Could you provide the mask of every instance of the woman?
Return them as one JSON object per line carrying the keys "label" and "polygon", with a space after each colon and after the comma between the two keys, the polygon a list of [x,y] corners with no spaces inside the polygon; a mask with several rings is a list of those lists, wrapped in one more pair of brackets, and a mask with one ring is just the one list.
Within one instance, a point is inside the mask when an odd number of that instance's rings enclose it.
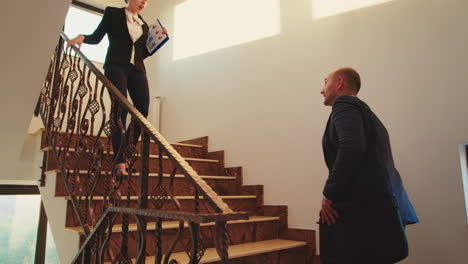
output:
{"label": "woman", "polygon": [[[147,0],[124,0],[129,6],[122,8],[106,7],[103,18],[93,34],[89,35],[80,35],[69,41],[67,46],[76,45],[79,47],[84,43],[89,44],[98,44],[107,33],[109,40],[109,45],[104,65],[105,75],[120,91],[125,96],[129,93],[134,105],[143,116],[147,117],[149,105],[149,90],[147,78],[143,61],[149,54],[146,45],[148,34],[148,26],[139,14],[147,5]],[[118,130],[114,129],[112,135],[112,143],[114,151],[114,161],[116,164],[114,168],[118,173],[124,173],[127,166],[124,158],[122,154],[116,154],[119,152],[123,153],[126,148],[125,144],[121,144],[121,135]],[[112,102],[113,114],[112,119],[117,126],[119,117],[125,127],[127,113],[125,110],[118,110],[118,103]],[[133,139],[127,137],[126,141],[131,140],[136,144],[141,132],[140,125],[134,124]],[[168,34],[164,28],[163,34]],[[127,128],[127,135],[130,135]]]}

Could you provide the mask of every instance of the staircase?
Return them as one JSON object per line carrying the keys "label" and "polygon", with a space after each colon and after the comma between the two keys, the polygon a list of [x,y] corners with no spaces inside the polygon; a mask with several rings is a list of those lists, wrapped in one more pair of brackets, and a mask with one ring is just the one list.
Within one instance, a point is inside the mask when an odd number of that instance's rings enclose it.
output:
{"label": "staircase", "polygon": [[[41,149],[44,154],[42,183],[56,201],[63,201],[64,227],[71,244],[77,243],[72,263],[163,263],[168,264],[225,263],[267,263],[276,264],[315,263],[315,231],[287,228],[287,206],[271,206],[263,204],[263,185],[246,186],[242,185],[242,167],[224,168],[224,151],[208,152],[208,136],[176,143],[168,143],[91,63],[86,57],[73,47],[76,57],[63,53],[63,42],[68,39],[62,33],[35,111],[44,121]],[[125,127],[109,119],[109,112],[123,110],[128,111],[132,119],[131,125],[140,125],[143,131],[141,142],[131,142],[126,149],[112,150],[110,134],[120,132],[125,139]],[[124,154],[129,165],[129,171],[122,175],[112,171],[114,150]],[[103,98],[106,89],[119,106],[107,111]],[[48,212],[55,208],[45,205]]]}
{"label": "staircase", "polygon": [[[287,206],[271,206],[263,204],[263,186],[259,185],[251,186],[242,185],[242,167],[230,168],[224,168],[224,151],[207,152],[208,136],[178,143],[171,144],[214,190],[234,211],[248,212],[249,218],[245,220],[238,220],[228,221],[229,239],[229,257],[232,263],[280,263],[284,264],[295,263],[310,263],[315,253],[315,236],[314,231],[287,228]],[[53,153],[48,145],[41,145],[47,160],[46,175],[57,174],[56,180],[55,197],[67,200],[66,221],[64,229],[80,237],[81,244],[86,238],[81,227],[78,222],[71,203]],[[183,211],[194,212],[194,189],[183,176],[176,173],[174,183],[175,194],[179,199]],[[214,248],[212,235],[214,222],[201,224],[201,237],[207,248],[200,263],[219,263],[220,259]],[[151,143],[150,162],[149,187],[157,186],[158,176],[156,165],[158,156],[156,143]],[[92,202],[96,213],[101,214],[100,210],[103,200],[103,183],[96,187]],[[174,235],[179,225],[179,221],[163,221],[162,226],[163,237],[170,237]],[[118,245],[121,239],[122,225],[118,218],[112,230],[111,245]],[[177,259],[180,264],[187,264],[189,260],[182,243],[180,247],[176,248],[171,258]],[[133,220],[128,227],[131,242],[129,248],[134,248],[137,226]],[[130,207],[137,208],[138,190],[135,186],[131,186],[131,202]],[[148,245],[152,245],[151,233],[156,230],[156,222],[148,222],[147,229]],[[146,263],[154,263],[154,248],[147,246],[147,254]],[[200,213],[210,213],[210,209],[201,198],[200,207]],[[168,190],[170,177],[169,173],[164,173],[163,184]],[[83,171],[79,176],[85,178],[87,164],[83,162]],[[188,240],[184,236],[189,236],[186,225],[181,241]],[[128,184],[123,184],[120,188],[122,193],[127,190]],[[166,207],[162,207],[163,210],[174,210],[168,202]],[[135,258],[136,251],[129,251],[130,257]],[[139,175],[135,174],[132,182],[136,182]],[[163,251],[167,251],[167,246],[163,243]]]}

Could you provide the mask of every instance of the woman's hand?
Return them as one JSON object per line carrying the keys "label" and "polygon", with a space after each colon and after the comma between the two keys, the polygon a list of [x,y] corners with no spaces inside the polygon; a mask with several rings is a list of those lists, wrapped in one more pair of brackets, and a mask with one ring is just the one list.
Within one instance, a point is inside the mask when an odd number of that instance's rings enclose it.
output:
{"label": "woman's hand", "polygon": [[162,33],[166,35],[168,35],[168,33],[166,29],[164,28],[162,28]]}
{"label": "woman's hand", "polygon": [[68,49],[70,46],[74,45],[78,45],[78,48],[79,50],[84,40],[84,36],[83,35],[79,35],[73,39],[69,40],[66,48]]}

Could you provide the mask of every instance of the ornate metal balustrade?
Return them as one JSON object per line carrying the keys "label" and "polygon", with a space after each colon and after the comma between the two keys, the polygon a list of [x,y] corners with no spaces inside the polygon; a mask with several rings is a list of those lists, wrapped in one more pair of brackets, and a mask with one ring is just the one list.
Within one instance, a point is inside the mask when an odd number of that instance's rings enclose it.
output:
{"label": "ornate metal balustrade", "polygon": [[[65,51],[64,45],[69,39],[62,33],[52,59],[36,109],[35,114],[40,116],[45,126],[46,140],[64,180],[66,189],[78,222],[82,228],[86,239],[73,263],[132,263],[129,253],[130,248],[129,237],[136,241],[135,248],[137,263],[145,263],[147,252],[151,245],[147,245],[147,224],[149,219],[156,222],[155,231],[151,233],[155,251],[155,263],[176,264],[178,260],[171,260],[171,255],[178,243],[185,243],[179,239],[186,222],[192,238],[184,244],[191,263],[198,263],[205,249],[200,232],[200,223],[215,222],[214,244],[223,263],[228,263],[227,244],[227,220],[248,219],[247,213],[235,213],[223,201],[177,152],[129,102],[107,78],[74,46]],[[174,177],[177,172],[183,175],[193,186],[193,212],[184,211],[174,193]],[[179,221],[178,232],[165,253],[162,247],[162,220],[172,220]],[[157,185],[150,188],[148,183],[150,156],[150,143],[152,139],[157,144],[157,162],[159,170]],[[117,220],[122,223],[120,244],[110,243],[113,227]],[[116,156],[122,156],[128,166],[128,173],[121,173],[114,169],[116,161],[113,157],[114,151]],[[118,150],[111,149],[111,138],[119,135],[123,141]],[[102,204],[99,209],[93,202],[99,185],[102,190]],[[127,130],[124,121],[113,116],[119,116],[126,111],[130,115],[131,121]],[[136,126],[141,128],[141,142],[135,142],[133,133]],[[164,171],[172,171],[169,178],[169,187],[164,187],[163,183]],[[130,208],[132,204],[131,192],[138,192],[137,208]],[[131,220],[135,221],[138,228],[136,237],[129,229]],[[207,202],[209,208],[203,208],[206,213],[200,214],[200,198]],[[161,210],[165,208],[174,208],[175,211]],[[138,175],[138,182],[134,182],[134,177]]]}

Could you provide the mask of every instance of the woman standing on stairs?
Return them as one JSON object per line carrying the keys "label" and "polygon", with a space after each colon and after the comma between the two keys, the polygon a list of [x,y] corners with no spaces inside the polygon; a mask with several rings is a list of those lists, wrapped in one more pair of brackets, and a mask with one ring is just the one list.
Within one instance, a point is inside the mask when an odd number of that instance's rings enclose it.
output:
{"label": "woman standing on stairs", "polygon": [[[105,75],[119,90],[126,98],[129,93],[134,105],[143,116],[147,117],[149,105],[149,90],[145,67],[143,61],[149,54],[146,45],[148,34],[148,25],[139,14],[147,5],[147,0],[124,0],[129,5],[124,8],[107,7],[100,23],[92,35],[80,35],[69,41],[67,47],[77,44],[79,48],[83,43],[90,44],[98,44],[107,33],[109,40],[109,45],[104,65]],[[128,137],[131,131],[127,128],[126,134],[127,136],[123,144],[120,132],[118,128],[119,117],[124,127],[126,126],[126,119],[127,113],[124,109],[119,109],[117,101],[112,100],[112,119],[115,125],[112,134],[112,142],[114,153],[114,169],[119,173],[124,173],[127,166],[123,154],[127,148],[126,144],[130,139],[135,145],[141,133],[140,125],[134,124],[133,137]],[[168,34],[164,28],[163,34]]]}

